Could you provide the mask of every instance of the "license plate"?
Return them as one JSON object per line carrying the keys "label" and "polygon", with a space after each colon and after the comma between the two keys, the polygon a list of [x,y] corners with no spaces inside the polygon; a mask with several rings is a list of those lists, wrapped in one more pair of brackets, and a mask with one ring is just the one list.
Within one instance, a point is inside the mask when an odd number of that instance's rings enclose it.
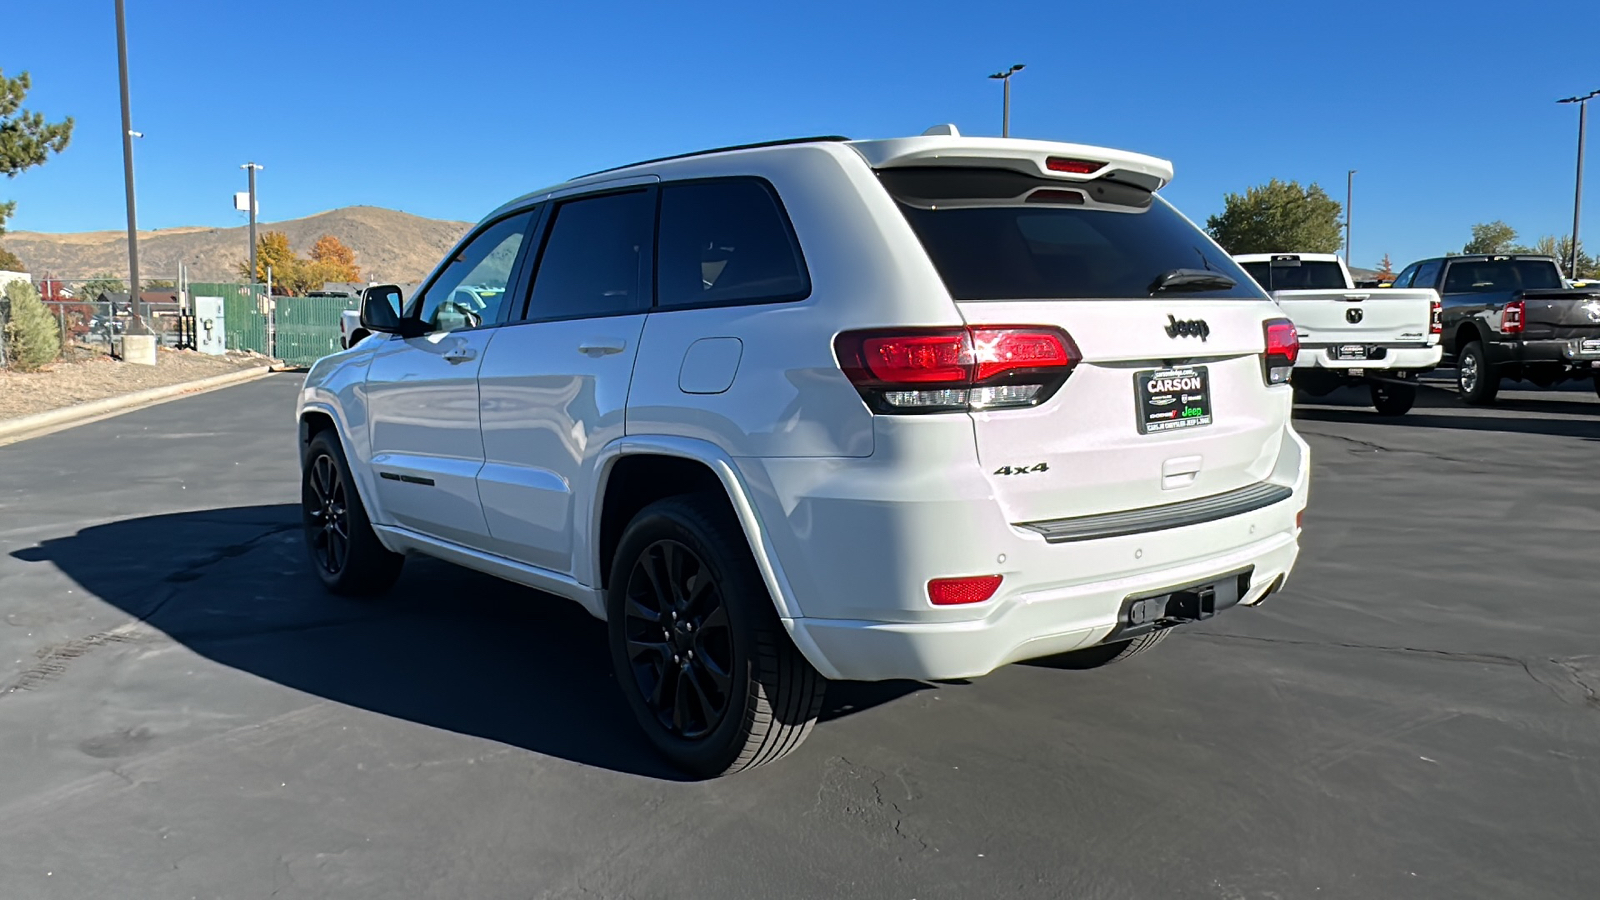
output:
{"label": "license plate", "polygon": [[1363,360],[1367,358],[1367,348],[1363,345],[1339,345],[1336,349],[1336,358],[1339,360]]}
{"label": "license plate", "polygon": [[1138,426],[1141,435],[1209,425],[1212,421],[1208,372],[1205,366],[1139,371],[1134,376],[1139,415]]}

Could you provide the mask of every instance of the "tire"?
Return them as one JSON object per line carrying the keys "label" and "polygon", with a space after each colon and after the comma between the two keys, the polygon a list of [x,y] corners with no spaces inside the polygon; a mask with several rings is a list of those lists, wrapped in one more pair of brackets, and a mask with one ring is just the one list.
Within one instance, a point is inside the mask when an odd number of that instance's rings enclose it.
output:
{"label": "tire", "polygon": [[1378,413],[1385,416],[1400,416],[1410,411],[1414,405],[1418,390],[1416,385],[1390,382],[1371,382],[1370,387],[1372,402]]}
{"label": "tire", "polygon": [[1474,341],[1462,347],[1457,362],[1458,386],[1462,400],[1471,405],[1487,405],[1493,403],[1500,387],[1500,376],[1496,367],[1488,361],[1482,342]]}
{"label": "tire", "polygon": [[678,768],[701,779],[726,775],[775,761],[795,750],[808,734],[820,712],[827,682],[798,652],[783,629],[741,530],[723,496],[695,495],[663,499],[641,510],[623,533],[612,566],[607,598],[609,640],[618,683],[650,743]]}
{"label": "tire", "polygon": [[328,591],[341,596],[360,596],[380,594],[392,586],[400,573],[405,558],[385,548],[374,533],[339,442],[331,433],[325,431],[312,438],[303,457],[302,476],[302,520],[312,567]]}
{"label": "tire", "polygon": [[1051,667],[1067,669],[1093,669],[1119,662],[1140,654],[1163,641],[1171,629],[1162,629],[1127,640],[1107,643],[1055,655],[1049,659]]}

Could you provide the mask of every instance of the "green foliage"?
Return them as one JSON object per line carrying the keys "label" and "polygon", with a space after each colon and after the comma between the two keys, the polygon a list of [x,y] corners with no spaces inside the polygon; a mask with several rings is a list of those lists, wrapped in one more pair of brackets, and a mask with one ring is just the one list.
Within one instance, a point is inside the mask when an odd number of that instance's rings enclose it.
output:
{"label": "green foliage", "polygon": [[[69,143],[74,124],[70,117],[58,122],[47,122],[42,114],[20,109],[32,83],[27,71],[14,78],[7,78],[0,69],[0,175],[12,177],[27,169],[44,163],[50,154],[62,152]],[[0,234],[4,233],[5,222],[14,210],[15,202],[0,202]]]}
{"label": "green foliage", "polygon": [[0,246],[0,271],[23,272],[27,271],[22,261],[12,253],[4,248]]}
{"label": "green foliage", "polygon": [[[1572,277],[1570,269],[1572,244],[1570,236],[1557,237],[1548,235],[1540,238],[1529,252],[1556,257],[1562,271]],[[1579,279],[1600,278],[1600,267],[1594,257],[1585,252],[1580,240],[1579,247],[1577,273],[1575,277]]]}
{"label": "green foliage", "polygon": [[22,371],[35,371],[56,360],[61,352],[59,324],[30,282],[14,281],[6,285],[4,295],[10,306],[9,320],[4,330],[6,357],[12,367]]}
{"label": "green foliage", "polygon": [[127,293],[127,288],[124,282],[108,273],[103,273],[85,282],[74,290],[74,297],[82,302],[91,303],[96,302],[102,293]]}
{"label": "green foliage", "polygon": [[1244,195],[1227,194],[1223,213],[1208,218],[1207,229],[1211,236],[1231,254],[1271,252],[1303,252],[1332,253],[1340,249],[1343,243],[1340,216],[1343,208],[1315,183],[1303,189],[1296,181],[1282,182],[1272,178],[1266,185],[1249,188]]}
{"label": "green foliage", "polygon": [[142,290],[145,291],[170,290],[176,289],[177,285],[174,280],[166,279],[145,280]]}
{"label": "green foliage", "polygon": [[1502,221],[1497,220],[1493,222],[1476,224],[1471,228],[1472,237],[1463,247],[1462,254],[1504,254],[1518,252],[1524,249],[1517,245],[1517,231]]}

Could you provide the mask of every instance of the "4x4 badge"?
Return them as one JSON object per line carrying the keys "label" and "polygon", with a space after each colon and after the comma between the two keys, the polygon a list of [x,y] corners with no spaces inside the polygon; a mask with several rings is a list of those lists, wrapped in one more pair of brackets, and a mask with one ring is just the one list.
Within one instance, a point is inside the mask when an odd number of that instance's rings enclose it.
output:
{"label": "4x4 badge", "polygon": [[1204,319],[1188,320],[1177,320],[1174,316],[1169,314],[1169,324],[1164,329],[1170,338],[1187,337],[1199,337],[1203,342],[1208,338],[1210,331],[1209,326]]}

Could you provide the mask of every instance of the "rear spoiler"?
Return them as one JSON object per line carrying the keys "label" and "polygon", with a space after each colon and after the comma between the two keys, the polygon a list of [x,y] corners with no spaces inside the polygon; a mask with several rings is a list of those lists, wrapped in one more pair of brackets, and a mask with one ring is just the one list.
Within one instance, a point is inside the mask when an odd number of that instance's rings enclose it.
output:
{"label": "rear spoiler", "polygon": [[958,166],[1008,169],[1035,177],[1080,182],[1103,178],[1155,191],[1169,183],[1174,175],[1171,161],[1109,148],[1046,141],[940,135],[926,135],[917,137],[851,142],[850,146],[859,152],[874,169],[914,166]]}

